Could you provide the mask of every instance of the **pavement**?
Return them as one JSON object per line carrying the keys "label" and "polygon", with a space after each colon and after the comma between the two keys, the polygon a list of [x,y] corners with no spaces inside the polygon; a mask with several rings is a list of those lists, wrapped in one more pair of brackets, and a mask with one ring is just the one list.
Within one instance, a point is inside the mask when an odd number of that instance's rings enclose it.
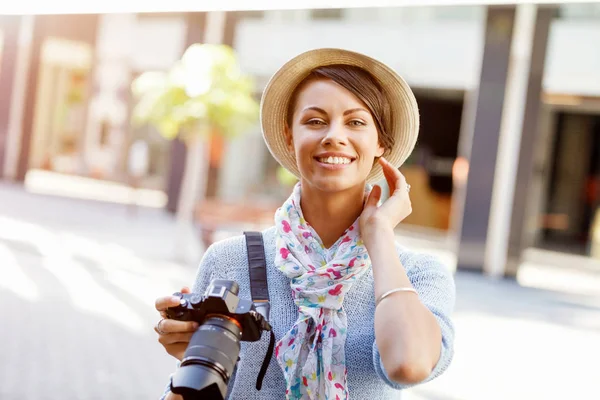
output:
{"label": "pavement", "polygon": [[[157,319],[153,304],[156,297],[170,293],[192,282],[196,263],[179,260],[176,253],[176,224],[173,218],[159,208],[139,207],[135,213],[128,205],[30,193],[20,185],[0,183],[0,400],[157,399],[175,363],[161,348],[152,329]],[[599,399],[598,361],[600,357],[600,273],[595,270],[528,263],[519,281],[491,280],[476,274],[460,272],[455,274],[458,297],[454,318],[457,332],[455,358],[450,368],[441,378],[402,393],[403,400]],[[420,250],[433,253],[451,262],[452,256],[425,242],[405,236],[405,243],[413,241]]]}

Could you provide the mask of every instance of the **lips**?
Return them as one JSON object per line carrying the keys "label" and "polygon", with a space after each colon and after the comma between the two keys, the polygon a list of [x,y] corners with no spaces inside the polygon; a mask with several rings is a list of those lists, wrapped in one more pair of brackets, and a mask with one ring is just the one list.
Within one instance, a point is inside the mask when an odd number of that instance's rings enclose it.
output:
{"label": "lips", "polygon": [[352,163],[352,159],[347,157],[321,157],[316,159],[322,163],[334,165],[344,165]]}
{"label": "lips", "polygon": [[341,153],[328,152],[317,155],[314,159],[322,165],[330,167],[342,167],[350,164],[357,158],[347,154]]}

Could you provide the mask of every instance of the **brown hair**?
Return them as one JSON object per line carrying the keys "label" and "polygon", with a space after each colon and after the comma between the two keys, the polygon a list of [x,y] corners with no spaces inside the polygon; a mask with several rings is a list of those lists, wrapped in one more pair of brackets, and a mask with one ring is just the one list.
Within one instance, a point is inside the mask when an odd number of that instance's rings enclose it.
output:
{"label": "brown hair", "polygon": [[389,152],[394,145],[395,139],[391,134],[393,123],[393,117],[390,102],[379,82],[367,71],[359,67],[340,64],[342,65],[331,65],[315,68],[295,89],[290,99],[287,112],[287,120],[288,126],[292,126],[293,115],[298,93],[303,86],[312,81],[322,79],[329,79],[335,82],[349,91],[357,98],[366,105],[374,120],[378,133],[379,144],[385,149],[385,154]]}

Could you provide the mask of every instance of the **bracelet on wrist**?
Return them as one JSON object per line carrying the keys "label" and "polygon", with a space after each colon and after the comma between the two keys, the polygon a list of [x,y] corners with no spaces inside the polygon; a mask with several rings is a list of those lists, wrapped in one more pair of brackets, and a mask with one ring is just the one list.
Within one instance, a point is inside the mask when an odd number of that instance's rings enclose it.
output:
{"label": "bracelet on wrist", "polygon": [[376,303],[375,307],[377,307],[380,303],[383,300],[387,297],[393,294],[401,292],[411,292],[418,295],[418,293],[414,288],[406,287],[401,287],[403,288],[398,288],[390,290],[382,294],[376,301]]}

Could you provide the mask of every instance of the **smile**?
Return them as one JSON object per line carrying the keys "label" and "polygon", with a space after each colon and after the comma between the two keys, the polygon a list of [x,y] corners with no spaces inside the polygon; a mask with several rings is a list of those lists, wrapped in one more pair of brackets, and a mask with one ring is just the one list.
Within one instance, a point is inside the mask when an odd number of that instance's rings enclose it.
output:
{"label": "smile", "polygon": [[317,158],[317,161],[324,164],[335,165],[341,165],[350,164],[353,160],[353,159],[346,157],[333,157],[329,156],[331,157],[321,157]]}
{"label": "smile", "polygon": [[319,167],[325,170],[336,171],[345,169],[349,167],[357,159],[351,156],[343,155],[332,155],[324,154],[320,156],[314,157],[314,159],[318,164]]}

